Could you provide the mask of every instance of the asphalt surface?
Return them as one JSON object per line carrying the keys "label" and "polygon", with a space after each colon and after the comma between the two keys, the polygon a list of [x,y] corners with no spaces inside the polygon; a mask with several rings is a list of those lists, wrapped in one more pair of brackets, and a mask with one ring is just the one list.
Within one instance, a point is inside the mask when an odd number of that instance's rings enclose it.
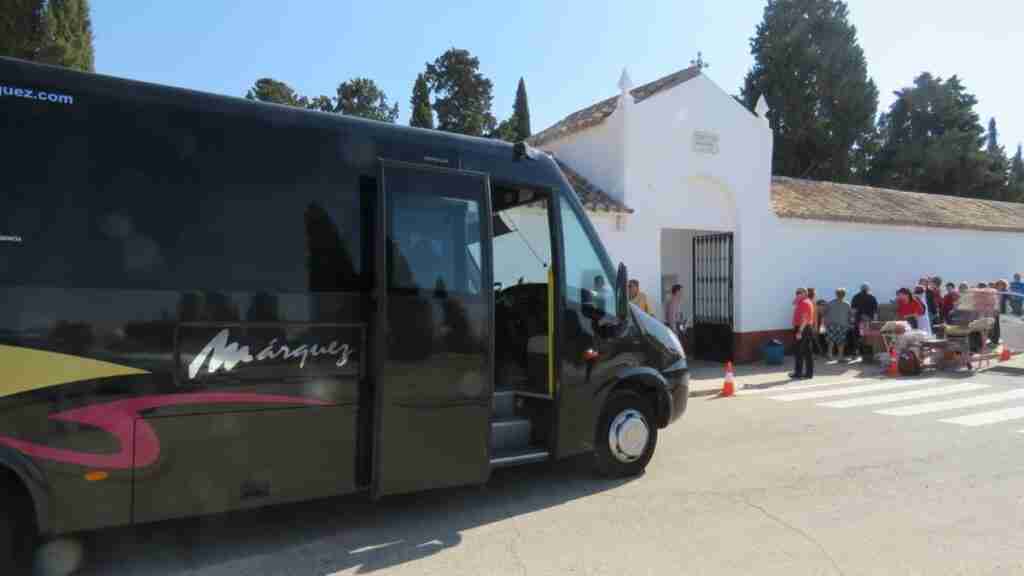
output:
{"label": "asphalt surface", "polygon": [[[1024,389],[1024,370],[1006,367],[971,376],[936,376],[890,387],[903,381],[869,380],[798,389],[804,382],[740,393],[736,398],[693,398],[685,418],[660,434],[656,455],[644,476],[627,481],[595,480],[586,459],[496,472],[489,485],[390,498],[374,504],[362,497],[348,497],[217,517],[98,532],[84,539],[85,560],[79,573],[91,575],[440,574],[1024,574],[1024,397],[1004,401],[967,399]],[[55,565],[62,556],[75,563],[73,547],[58,542],[42,554]],[[877,413],[911,406],[932,412],[908,415]],[[936,402],[986,403],[942,409]],[[860,393],[840,390],[857,386],[873,386]],[[905,400],[878,397],[899,393]]]}

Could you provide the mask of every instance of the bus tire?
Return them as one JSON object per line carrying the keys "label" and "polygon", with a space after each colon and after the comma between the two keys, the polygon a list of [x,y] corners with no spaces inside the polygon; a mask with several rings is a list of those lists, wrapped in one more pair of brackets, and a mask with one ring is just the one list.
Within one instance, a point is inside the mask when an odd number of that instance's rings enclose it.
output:
{"label": "bus tire", "polygon": [[0,574],[31,574],[36,538],[35,524],[32,515],[31,502],[26,500],[27,492],[18,484],[0,472],[0,488],[3,492],[3,497],[0,501]]}
{"label": "bus tire", "polygon": [[595,468],[598,475],[608,478],[620,478],[636,476],[642,474],[653,455],[657,441],[658,430],[653,407],[647,400],[634,392],[626,390],[620,390],[612,393],[606,402],[599,421],[595,446]]}

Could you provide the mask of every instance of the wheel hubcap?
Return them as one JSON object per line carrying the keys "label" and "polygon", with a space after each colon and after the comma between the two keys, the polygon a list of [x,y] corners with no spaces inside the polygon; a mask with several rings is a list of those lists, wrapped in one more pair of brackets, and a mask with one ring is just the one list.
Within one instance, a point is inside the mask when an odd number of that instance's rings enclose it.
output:
{"label": "wheel hubcap", "polygon": [[629,463],[637,460],[644,454],[649,436],[648,425],[642,413],[636,410],[630,409],[622,412],[614,418],[610,426],[609,435],[609,445],[612,453],[620,462]]}

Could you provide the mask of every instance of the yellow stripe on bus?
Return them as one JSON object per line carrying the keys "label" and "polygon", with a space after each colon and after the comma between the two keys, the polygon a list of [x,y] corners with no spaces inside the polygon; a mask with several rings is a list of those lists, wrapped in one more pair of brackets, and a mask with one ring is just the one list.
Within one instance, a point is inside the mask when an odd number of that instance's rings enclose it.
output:
{"label": "yellow stripe on bus", "polygon": [[555,319],[554,284],[554,277],[553,270],[549,267],[548,274],[547,301],[548,315],[548,331],[547,342],[549,394],[553,399],[555,392],[555,369],[554,346]]}
{"label": "yellow stripe on bus", "polygon": [[147,371],[107,362],[89,359],[60,353],[10,346],[0,345],[0,397],[51,387],[72,382],[127,375],[147,374]]}

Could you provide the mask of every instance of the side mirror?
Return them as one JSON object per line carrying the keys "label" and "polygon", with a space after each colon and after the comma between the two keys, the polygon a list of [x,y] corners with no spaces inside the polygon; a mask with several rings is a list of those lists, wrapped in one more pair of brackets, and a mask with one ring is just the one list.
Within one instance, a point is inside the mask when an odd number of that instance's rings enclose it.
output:
{"label": "side mirror", "polygon": [[628,273],[624,263],[620,263],[618,269],[615,288],[616,304],[616,315],[621,320],[625,320],[628,315],[628,308],[629,300],[627,282],[628,284]]}

